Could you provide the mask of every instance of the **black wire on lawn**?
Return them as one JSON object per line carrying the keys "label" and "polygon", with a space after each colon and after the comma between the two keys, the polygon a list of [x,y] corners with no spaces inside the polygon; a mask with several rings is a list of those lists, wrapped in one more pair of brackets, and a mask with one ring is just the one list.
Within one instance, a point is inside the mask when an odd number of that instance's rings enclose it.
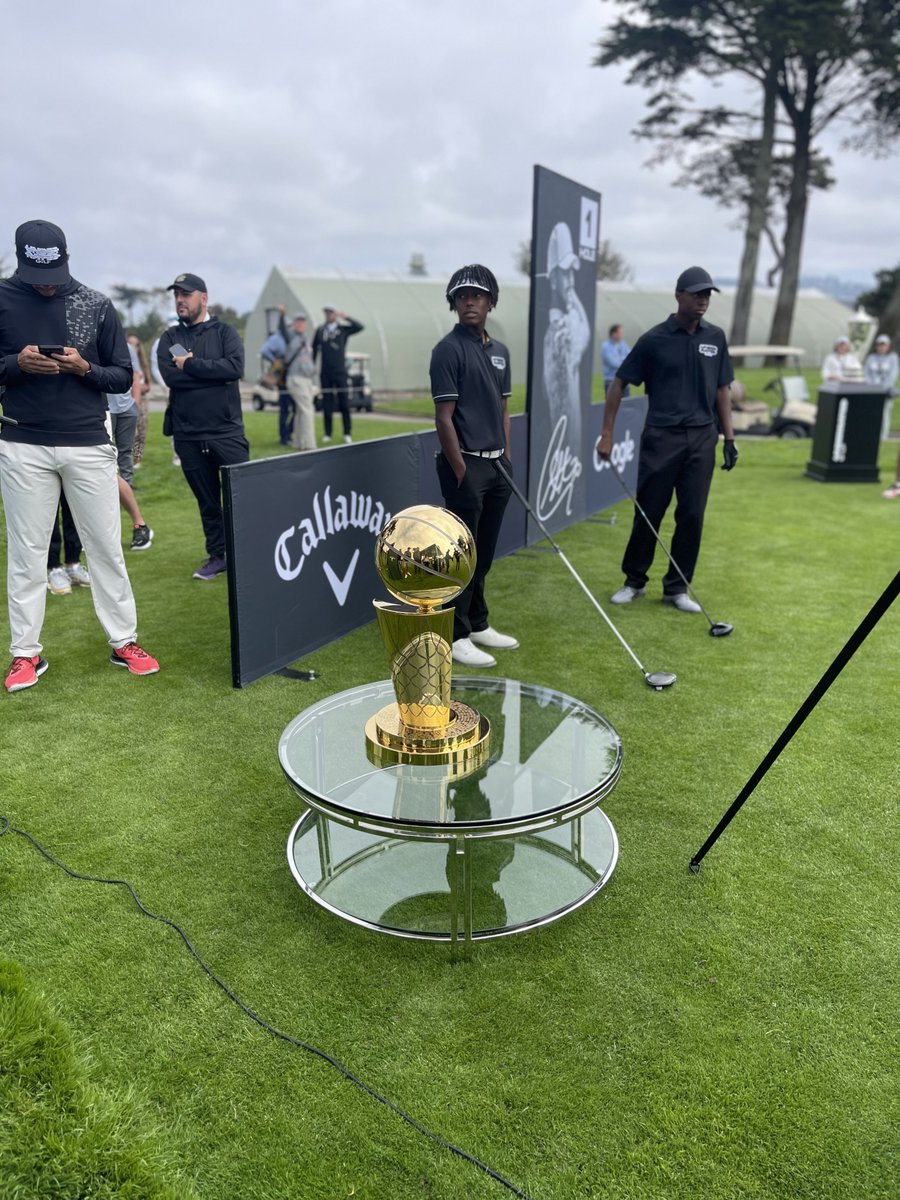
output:
{"label": "black wire on lawn", "polygon": [[143,914],[172,928],[181,938],[188,950],[206,974],[242,1012],[261,1028],[275,1037],[322,1059],[342,1074],[345,1078],[392,1111],[415,1130],[473,1165],[523,1200],[532,1199],[496,1170],[455,1144],[432,1132],[390,1100],[358,1077],[348,1068],[328,1053],[274,1027],[246,1005],[224,981],[211,969],[191,942],[183,928],[174,921],[151,911],[143,903],[130,883],[124,880],[99,877],[76,872],[51,853],[29,832],[13,826],[9,818],[0,815],[0,838],[10,831],[26,839],[49,861],[61,869],[71,878],[84,881],[125,887]]}

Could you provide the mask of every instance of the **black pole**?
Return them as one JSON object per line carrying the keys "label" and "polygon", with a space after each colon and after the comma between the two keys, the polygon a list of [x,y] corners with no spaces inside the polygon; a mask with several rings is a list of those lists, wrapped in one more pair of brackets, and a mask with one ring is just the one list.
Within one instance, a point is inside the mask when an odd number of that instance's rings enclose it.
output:
{"label": "black pole", "polygon": [[700,872],[702,860],[721,835],[819,701],[900,592],[900,572],[898,572],[840,651],[757,768],[703,845],[690,861],[690,869],[695,873]]}

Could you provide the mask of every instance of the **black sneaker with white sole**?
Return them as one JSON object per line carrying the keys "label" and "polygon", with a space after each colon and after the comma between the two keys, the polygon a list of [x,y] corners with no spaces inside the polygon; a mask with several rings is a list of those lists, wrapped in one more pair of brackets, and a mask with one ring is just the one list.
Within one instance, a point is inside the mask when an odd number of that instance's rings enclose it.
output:
{"label": "black sneaker with white sole", "polygon": [[150,548],[154,534],[152,529],[145,524],[141,524],[133,529],[132,539],[130,549],[133,551],[140,551]]}

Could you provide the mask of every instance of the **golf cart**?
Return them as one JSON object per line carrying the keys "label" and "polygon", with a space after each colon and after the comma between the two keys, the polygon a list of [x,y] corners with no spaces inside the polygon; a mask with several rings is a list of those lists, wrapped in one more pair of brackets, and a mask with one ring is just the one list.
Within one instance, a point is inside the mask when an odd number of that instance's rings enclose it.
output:
{"label": "golf cart", "polygon": [[764,359],[774,363],[776,377],[765,385],[764,391],[774,393],[778,400],[778,407],[773,413],[768,404],[747,398],[744,386],[736,380],[731,386],[732,423],[736,433],[752,434],[794,438],[807,437],[812,435],[816,419],[816,406],[810,402],[808,386],[800,370],[799,361],[804,352],[802,348],[791,346],[746,345],[728,347],[732,358],[747,357]]}

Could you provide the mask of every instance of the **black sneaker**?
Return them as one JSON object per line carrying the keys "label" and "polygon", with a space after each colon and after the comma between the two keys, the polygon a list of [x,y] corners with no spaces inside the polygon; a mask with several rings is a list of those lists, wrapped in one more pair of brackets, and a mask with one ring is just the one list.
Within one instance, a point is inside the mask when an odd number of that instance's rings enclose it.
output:
{"label": "black sneaker", "polygon": [[133,551],[145,550],[150,548],[154,535],[152,529],[145,524],[134,527],[130,549]]}

